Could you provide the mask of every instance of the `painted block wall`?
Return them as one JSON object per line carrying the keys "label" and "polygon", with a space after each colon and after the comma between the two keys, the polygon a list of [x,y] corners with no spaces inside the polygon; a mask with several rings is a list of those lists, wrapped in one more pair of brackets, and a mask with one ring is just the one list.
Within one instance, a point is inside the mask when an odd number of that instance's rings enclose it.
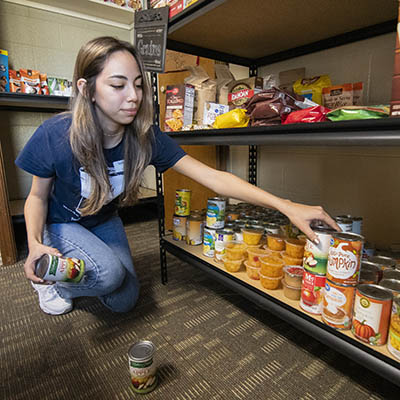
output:
{"label": "painted block wall", "polygon": [[[74,64],[79,48],[90,39],[100,36],[108,35],[117,37],[123,40],[131,41],[131,31],[99,23],[0,1],[0,49],[8,49],[10,68],[17,69],[23,68],[34,69],[45,72],[49,75],[72,80]],[[0,139],[3,147],[9,195],[10,200],[24,199],[29,192],[31,181],[31,176],[15,166],[14,161],[19,152],[38,126],[54,114],[46,113],[18,111],[19,112],[0,111]],[[155,188],[154,169],[150,166],[145,177],[146,187]]]}
{"label": "painted block wall", "polygon": [[[259,146],[258,161],[258,185],[277,195],[294,201],[323,206],[331,215],[348,214],[364,217],[364,233],[368,241],[383,249],[400,242],[400,147],[295,147],[277,147]],[[263,76],[294,68],[305,67],[307,77],[323,74],[330,74],[333,84],[364,81],[364,105],[386,104],[390,101],[395,39],[394,33],[315,53],[260,68],[259,75]],[[232,172],[246,179],[248,175],[248,148],[241,146],[231,146],[229,165]],[[234,72],[236,77],[246,72],[235,67]]]}

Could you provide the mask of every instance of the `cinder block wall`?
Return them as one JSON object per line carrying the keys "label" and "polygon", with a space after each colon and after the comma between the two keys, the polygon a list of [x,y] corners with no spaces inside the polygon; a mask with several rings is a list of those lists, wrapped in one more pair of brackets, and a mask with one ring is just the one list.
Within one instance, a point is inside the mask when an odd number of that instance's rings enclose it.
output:
{"label": "cinder block wall", "polygon": [[[17,69],[23,68],[36,69],[49,75],[65,78],[72,79],[74,63],[78,51],[82,44],[97,36],[110,35],[129,41],[131,36],[131,31],[95,22],[0,1],[0,48],[8,50],[10,68]],[[20,170],[14,164],[15,158],[26,142],[40,124],[54,114],[31,112],[19,112],[0,111],[0,138],[5,158],[5,163],[9,196],[10,200],[24,199],[30,190],[31,176]]]}
{"label": "cinder block wall", "polygon": [[[380,248],[389,248],[392,244],[400,243],[400,214],[399,210],[400,198],[400,147],[277,147],[259,146],[258,183],[261,187],[275,194],[294,201],[323,206],[331,215],[348,214],[364,217],[364,231],[366,238]],[[393,33],[300,57],[264,67],[259,70],[259,75],[263,76],[294,68],[305,67],[308,77],[323,74],[329,74],[334,84],[360,81],[364,82],[364,105],[386,104],[390,102],[395,42],[395,34]],[[242,146],[236,147],[231,146],[231,153],[230,167],[233,172],[247,179],[248,173],[248,149]]]}

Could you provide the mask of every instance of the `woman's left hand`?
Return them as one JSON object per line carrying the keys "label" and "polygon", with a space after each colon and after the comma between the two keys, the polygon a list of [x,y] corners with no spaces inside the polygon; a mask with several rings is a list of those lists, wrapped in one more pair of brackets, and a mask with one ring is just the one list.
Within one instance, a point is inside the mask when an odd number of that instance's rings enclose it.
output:
{"label": "woman's left hand", "polygon": [[288,217],[292,223],[298,227],[309,239],[315,242],[319,239],[316,234],[311,228],[310,225],[313,220],[319,220],[324,222],[334,229],[340,232],[341,230],[335,221],[326,213],[322,207],[318,206],[311,206],[298,203],[291,202],[290,200],[284,200],[284,204],[280,211],[284,213]]}

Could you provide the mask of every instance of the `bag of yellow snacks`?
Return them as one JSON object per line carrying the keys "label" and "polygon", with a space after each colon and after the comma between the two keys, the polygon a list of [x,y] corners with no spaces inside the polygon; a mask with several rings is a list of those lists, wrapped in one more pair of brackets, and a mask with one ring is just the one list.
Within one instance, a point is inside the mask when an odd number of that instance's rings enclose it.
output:
{"label": "bag of yellow snacks", "polygon": [[294,92],[320,105],[322,105],[322,90],[323,88],[332,86],[330,77],[327,75],[320,75],[322,76],[317,76],[310,78],[299,79],[293,84],[293,88]]}
{"label": "bag of yellow snacks", "polygon": [[242,109],[234,109],[226,113],[220,115],[216,117],[213,127],[217,129],[247,127],[249,122],[249,118],[246,114],[246,110]]}

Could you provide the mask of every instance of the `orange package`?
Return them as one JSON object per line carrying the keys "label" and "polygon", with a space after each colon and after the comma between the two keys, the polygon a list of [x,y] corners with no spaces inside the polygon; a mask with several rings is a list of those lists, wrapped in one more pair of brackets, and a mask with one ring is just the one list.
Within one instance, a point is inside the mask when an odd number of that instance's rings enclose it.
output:
{"label": "orange package", "polygon": [[47,74],[39,74],[40,78],[40,82],[41,92],[39,92],[43,95],[48,95],[50,94],[48,85],[47,80]]}
{"label": "orange package", "polygon": [[23,93],[34,94],[39,94],[41,93],[40,82],[40,75],[39,71],[35,70],[25,69],[20,69],[21,81],[21,92]]}
{"label": "orange package", "polygon": [[9,78],[10,92],[19,93],[21,92],[21,79],[20,72],[15,70],[9,69]]}

